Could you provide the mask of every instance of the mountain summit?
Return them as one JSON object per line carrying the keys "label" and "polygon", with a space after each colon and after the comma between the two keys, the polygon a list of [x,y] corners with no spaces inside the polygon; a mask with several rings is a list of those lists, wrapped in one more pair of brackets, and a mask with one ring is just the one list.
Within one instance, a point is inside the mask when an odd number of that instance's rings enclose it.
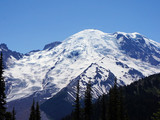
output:
{"label": "mountain summit", "polygon": [[27,98],[31,96],[41,100],[43,102],[55,95],[64,88],[67,87],[68,100],[72,101],[74,98],[74,91],[77,80],[80,80],[81,90],[81,94],[82,98],[85,88],[86,84],[89,79],[92,83],[93,89],[93,97],[96,98],[104,93],[107,93],[112,86],[115,77],[117,77],[119,85],[124,85],[129,84],[134,81],[146,76],[159,72],[160,66],[160,44],[149,39],[142,35],[138,33],[126,33],[122,32],[110,33],[105,33],[101,31],[92,29],[88,29],[77,33],[71,36],[62,42],[53,47],[52,48],[52,44],[47,45],[43,50],[31,53],[16,61],[9,68],[5,70],[5,76],[7,87],[7,101],[9,102],[21,100]]}
{"label": "mountain summit", "polygon": [[[137,33],[129,33],[117,32],[113,34],[105,33],[101,31],[92,29],[88,29],[72,35],[63,42],[56,47],[54,47],[51,49],[45,49],[41,51],[31,53],[29,56],[25,56],[21,59],[15,62],[13,67],[6,70],[5,75],[7,82],[12,83],[10,89],[7,93],[8,93],[8,101],[10,101],[24,97],[26,97],[38,91],[42,91],[47,89],[51,89],[53,95],[57,93],[61,89],[67,85],[70,81],[78,76],[89,66],[93,63],[95,63],[111,71],[118,79],[123,81],[125,85],[126,84],[132,83],[133,77],[128,73],[129,69],[135,69],[133,70],[141,73],[140,77],[149,75],[158,72],[160,61],[160,44],[153,41]],[[150,68],[150,70],[145,68]]]}

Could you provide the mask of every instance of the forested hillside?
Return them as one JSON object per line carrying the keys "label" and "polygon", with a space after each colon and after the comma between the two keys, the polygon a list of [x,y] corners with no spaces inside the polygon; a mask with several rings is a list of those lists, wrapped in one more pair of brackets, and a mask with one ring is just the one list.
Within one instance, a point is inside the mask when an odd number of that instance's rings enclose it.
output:
{"label": "forested hillside", "polygon": [[[117,84],[110,90],[109,94],[99,97],[99,99],[93,104],[92,109],[92,115],[91,119],[94,120],[112,120],[111,117],[114,116],[116,120],[152,120],[151,118],[153,115],[153,113],[157,112],[160,107],[160,105],[158,103],[160,100],[160,74],[156,74],[142,79],[131,84],[127,86],[120,87],[116,87],[118,86]],[[63,120],[68,120],[75,119],[75,112],[74,112],[70,115],[66,116]],[[82,117],[81,119],[83,119],[84,114],[85,114],[83,109],[82,108],[80,113]],[[115,107],[115,111],[114,109]],[[122,114],[122,118],[121,116]]]}

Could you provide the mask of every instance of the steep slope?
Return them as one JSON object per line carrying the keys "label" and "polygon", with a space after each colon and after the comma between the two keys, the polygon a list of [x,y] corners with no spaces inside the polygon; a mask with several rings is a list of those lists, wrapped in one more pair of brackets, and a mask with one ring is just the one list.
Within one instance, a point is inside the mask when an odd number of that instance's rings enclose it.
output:
{"label": "steep slope", "polygon": [[[160,106],[159,105],[160,97],[159,99],[160,87],[160,74],[155,74],[150,76],[149,76],[139,80],[139,81],[134,82],[127,86],[122,87],[123,89],[124,101],[125,99],[124,104],[127,109],[127,110],[130,120],[152,120],[151,117],[152,115],[153,117],[153,113],[157,111]],[[96,112],[98,112],[97,110]]]}
{"label": "steep slope", "polygon": [[[153,113],[157,111],[160,106],[159,105],[160,97],[159,99],[160,87],[160,74],[156,74],[145,78],[139,81],[137,81],[128,86],[124,87],[124,94],[126,99],[126,103],[125,101],[127,107],[129,116],[130,116],[130,120],[151,120],[151,116],[153,116]],[[130,109],[131,108],[133,109]]]}
{"label": "steep slope", "polygon": [[16,52],[9,49],[8,48],[6,44],[2,43],[1,45],[0,43],[0,52],[4,53],[3,54],[3,58],[4,68],[11,67],[9,66],[17,60],[21,59],[23,56],[23,54],[21,53]]}
{"label": "steep slope", "polygon": [[118,40],[119,46],[120,44],[120,49],[124,51],[125,53],[126,54],[131,57],[137,59],[139,59],[143,61],[148,62],[153,65],[158,65],[160,61],[159,56],[160,56],[160,52],[158,51],[160,51],[159,44],[158,44],[155,42],[146,38],[147,37],[143,36],[138,33],[126,34],[127,33],[118,32],[114,34],[116,35],[116,37]]}
{"label": "steep slope", "polygon": [[[149,76],[134,82],[129,85],[118,88],[118,92],[122,90],[123,95],[123,99],[124,107],[126,111],[122,111],[125,112],[127,111],[128,116],[130,120],[152,120],[151,117],[159,108],[160,107],[159,103],[160,99],[159,100],[160,86],[160,74],[156,74]],[[101,119],[102,115],[102,97],[99,97],[93,105],[92,110],[93,110],[92,115],[92,120],[96,120]],[[104,98],[103,100],[105,100],[106,105],[105,107],[107,112],[108,106],[108,99],[109,95],[107,93]],[[73,114],[68,116],[67,116],[65,120],[71,120],[71,116],[72,116],[73,118],[74,114],[72,113]],[[52,100],[53,104],[54,106],[54,102]],[[108,114],[108,112],[105,113]],[[52,105],[51,103],[50,105]]]}
{"label": "steep slope", "polygon": [[[69,88],[67,92],[67,96],[72,102],[74,98],[74,90],[76,82],[78,79],[81,81],[82,93],[82,97],[85,89],[85,85],[90,79],[94,84],[94,98],[96,98],[103,93],[107,93],[109,89],[113,83],[110,77],[114,79],[114,76],[118,78],[118,83],[121,85],[129,84],[134,81],[146,76],[159,72],[160,64],[160,44],[148,39],[145,37],[137,33],[122,33],[118,32],[113,34],[103,33],[102,31],[90,29],[82,31],[71,36],[57,46],[52,48],[48,47],[41,51],[32,52],[22,58],[22,59],[15,61],[13,65],[5,71],[5,76],[8,89],[7,94],[7,101],[12,102],[16,101],[29,98],[31,95],[43,102],[52,97],[65,87]],[[145,41],[145,43],[139,38],[140,35]],[[131,48],[133,43],[134,49]],[[144,53],[144,57],[140,55]],[[147,52],[150,51],[150,54]]]}
{"label": "steep slope", "polygon": [[[71,113],[74,100],[75,100],[75,98],[76,86],[79,79],[80,82],[80,95],[82,99],[84,97],[85,87],[87,83],[88,80],[92,81],[93,93],[94,98],[96,98],[110,89],[110,88],[113,84],[113,81],[115,78],[114,74],[104,68],[100,66],[95,63],[92,64],[78,76],[74,79],[64,88],[57,94],[53,97],[41,105],[41,109],[49,116],[54,119],[59,120],[70,113]],[[63,112],[58,112],[61,111]]]}
{"label": "steep slope", "polygon": [[[103,93],[107,94],[109,90],[114,84],[115,75],[108,69],[108,70],[99,65],[95,63],[92,63],[91,65],[78,76],[74,79],[63,89],[50,99],[45,102],[41,105],[41,108],[47,115],[48,116],[56,120],[60,120],[61,119],[65,116],[72,112],[74,100],[75,100],[76,90],[76,86],[79,79],[80,83],[80,96],[83,101],[84,96],[85,88],[88,81],[89,80],[91,81],[92,87],[92,94],[93,100],[98,99],[98,97],[102,95]],[[130,78],[133,81],[138,79],[144,77],[141,72],[138,71],[133,68],[130,68],[126,65],[119,62],[116,62],[115,65],[119,65],[119,74],[121,74],[123,75],[121,80],[119,80],[119,85],[125,85],[124,81]],[[125,69],[121,68],[122,65]],[[125,74],[122,72],[127,71]],[[123,78],[125,80],[123,81],[122,82]],[[64,112],[59,112],[59,111],[63,111]]]}

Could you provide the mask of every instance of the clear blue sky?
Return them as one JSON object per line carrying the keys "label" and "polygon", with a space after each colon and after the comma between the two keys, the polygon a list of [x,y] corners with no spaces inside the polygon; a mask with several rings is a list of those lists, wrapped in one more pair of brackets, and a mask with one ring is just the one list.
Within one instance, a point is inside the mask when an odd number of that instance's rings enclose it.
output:
{"label": "clear blue sky", "polygon": [[71,35],[85,29],[98,29],[104,32],[108,33],[112,33],[117,31],[128,32],[138,32],[155,41],[160,42],[160,0],[0,0],[0,43],[6,43],[10,49],[20,52],[25,53],[37,49],[42,49],[46,43],[50,43],[56,41],[62,41]]}

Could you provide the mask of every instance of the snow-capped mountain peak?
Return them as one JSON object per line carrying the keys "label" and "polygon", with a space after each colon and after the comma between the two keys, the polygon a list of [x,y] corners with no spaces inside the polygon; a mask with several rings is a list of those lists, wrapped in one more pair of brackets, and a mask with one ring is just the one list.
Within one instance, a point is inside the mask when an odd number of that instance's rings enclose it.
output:
{"label": "snow-capped mountain peak", "polygon": [[[68,85],[71,81],[84,72],[87,67],[94,63],[99,67],[100,66],[104,68],[118,78],[119,81],[123,82],[123,84],[130,84],[133,80],[137,80],[143,76],[144,76],[159,72],[160,56],[160,47],[154,45],[153,42],[138,33],[127,33],[117,32],[113,34],[109,33],[105,33],[101,31],[92,29],[88,29],[77,33],[69,37],[56,47],[52,47],[53,44],[47,45],[45,50],[35,52],[31,52],[30,54],[25,56],[21,59],[14,62],[10,68],[6,69],[5,74],[6,81],[7,85],[7,100],[12,101],[18,99],[27,97],[31,95],[36,92],[43,94],[47,94],[47,97],[51,97]],[[101,86],[96,86],[99,91]],[[103,91],[107,85],[103,87]],[[101,92],[95,94],[99,95]],[[104,74],[108,72],[104,72]]]}
{"label": "snow-capped mountain peak", "polygon": [[[57,93],[62,96],[61,92],[65,93],[66,97],[64,99],[70,102],[74,101],[75,93],[75,89],[78,79],[80,82],[80,92],[82,99],[86,88],[86,84],[89,80],[92,82],[93,94],[93,98],[96,98],[104,93],[107,93],[110,88],[112,87],[115,76],[118,80],[118,85],[126,85],[145,76],[152,75],[150,74],[158,73],[160,68],[160,44],[156,42],[151,40],[144,36],[138,33],[126,33],[122,32],[110,33],[105,33],[101,31],[93,29],[88,29],[77,33],[69,37],[61,43],[62,42],[53,43],[46,45],[43,50],[38,50],[30,52],[24,55],[12,51],[6,48],[5,45],[1,45],[0,49],[3,53],[5,59],[4,62],[11,64],[6,64],[6,68],[4,74],[6,83],[7,103],[12,110],[13,106],[18,109],[20,116],[23,111],[20,105],[25,103],[24,109],[25,111],[28,101],[32,102],[33,97],[41,102],[41,103],[54,96],[57,96]],[[28,110],[30,107],[28,103]]]}

